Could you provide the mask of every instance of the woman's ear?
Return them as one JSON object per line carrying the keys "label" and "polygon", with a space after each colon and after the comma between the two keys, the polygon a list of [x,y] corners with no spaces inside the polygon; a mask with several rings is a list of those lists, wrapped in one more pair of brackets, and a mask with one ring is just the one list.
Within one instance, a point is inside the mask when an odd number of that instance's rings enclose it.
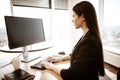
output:
{"label": "woman's ear", "polygon": [[82,21],[85,21],[85,18],[83,14],[81,15]]}

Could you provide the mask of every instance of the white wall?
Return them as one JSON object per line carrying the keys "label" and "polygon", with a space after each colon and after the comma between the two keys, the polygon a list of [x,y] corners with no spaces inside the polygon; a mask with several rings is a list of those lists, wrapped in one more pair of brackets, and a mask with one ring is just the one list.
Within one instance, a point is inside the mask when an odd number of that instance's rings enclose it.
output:
{"label": "white wall", "polygon": [[0,28],[5,28],[4,17],[6,15],[11,15],[11,11],[10,0],[2,0],[0,3]]}

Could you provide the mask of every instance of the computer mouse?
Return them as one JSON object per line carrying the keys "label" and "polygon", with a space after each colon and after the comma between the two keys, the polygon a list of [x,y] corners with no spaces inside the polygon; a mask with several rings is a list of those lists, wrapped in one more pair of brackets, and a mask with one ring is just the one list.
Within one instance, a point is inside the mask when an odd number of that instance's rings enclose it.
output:
{"label": "computer mouse", "polygon": [[65,55],[65,53],[66,52],[62,51],[57,54],[61,55]]}

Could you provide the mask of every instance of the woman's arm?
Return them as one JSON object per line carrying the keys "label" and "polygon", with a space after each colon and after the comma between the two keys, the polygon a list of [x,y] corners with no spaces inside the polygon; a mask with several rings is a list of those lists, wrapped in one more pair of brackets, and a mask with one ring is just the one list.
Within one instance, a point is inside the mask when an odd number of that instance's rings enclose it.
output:
{"label": "woman's arm", "polygon": [[71,56],[70,55],[66,55],[62,57],[61,56],[61,61],[63,61],[70,60]]}
{"label": "woman's arm", "polygon": [[[49,62],[45,61],[41,63],[43,64],[43,66],[48,69],[51,70],[60,76],[62,75],[60,75],[61,69],[58,68],[53,64]],[[66,55],[61,57],[60,56],[59,60],[56,60],[56,58],[51,58],[51,61],[55,62],[55,60],[60,62],[61,61],[70,60],[71,55],[70,57],[70,55]],[[58,58],[57,57],[57,59],[58,59]]]}
{"label": "woman's arm", "polygon": [[64,56],[59,57],[55,57],[53,56],[48,58],[48,61],[51,62],[59,62],[63,61],[70,60],[71,55],[70,57],[70,55],[66,55]]}

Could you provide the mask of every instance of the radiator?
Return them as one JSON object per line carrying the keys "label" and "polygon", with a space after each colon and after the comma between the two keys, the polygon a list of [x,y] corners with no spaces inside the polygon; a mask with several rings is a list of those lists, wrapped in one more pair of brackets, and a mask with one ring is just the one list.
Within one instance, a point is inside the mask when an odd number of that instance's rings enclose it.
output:
{"label": "radiator", "polygon": [[114,52],[104,51],[104,60],[105,62],[117,67],[120,67],[120,54],[112,53]]}

